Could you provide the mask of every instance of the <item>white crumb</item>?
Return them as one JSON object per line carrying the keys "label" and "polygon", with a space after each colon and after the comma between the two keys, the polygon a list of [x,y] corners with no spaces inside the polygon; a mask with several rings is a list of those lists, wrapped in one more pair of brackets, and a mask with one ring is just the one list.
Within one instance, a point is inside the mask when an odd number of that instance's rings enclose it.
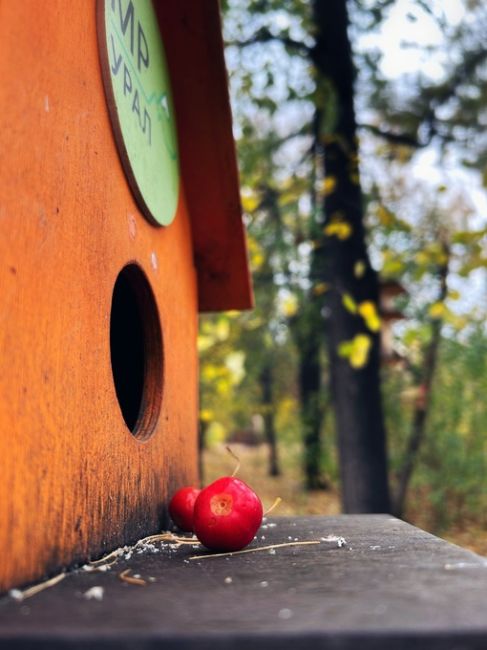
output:
{"label": "white crumb", "polygon": [[337,546],[340,548],[346,545],[348,543],[347,542],[344,537],[340,536],[333,535],[331,534],[326,537],[322,537],[321,536],[320,541],[325,542],[336,542]]}
{"label": "white crumb", "polygon": [[18,602],[22,601],[24,597],[22,591],[18,589],[11,589],[8,593],[10,597],[17,601]]}
{"label": "white crumb", "polygon": [[84,591],[83,597],[87,600],[94,600],[101,601],[103,600],[104,592],[104,587],[100,586],[93,586],[85,592]]}

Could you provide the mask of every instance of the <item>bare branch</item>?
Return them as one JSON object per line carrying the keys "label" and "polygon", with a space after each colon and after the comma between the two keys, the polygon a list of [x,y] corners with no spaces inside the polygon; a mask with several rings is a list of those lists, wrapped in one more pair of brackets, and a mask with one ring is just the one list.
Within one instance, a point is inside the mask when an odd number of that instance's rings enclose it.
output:
{"label": "bare branch", "polygon": [[230,41],[226,42],[226,46],[235,46],[239,48],[243,48],[257,44],[272,42],[280,42],[288,49],[295,51],[306,56],[310,56],[311,48],[302,42],[296,41],[288,36],[287,34],[274,34],[266,27],[262,27],[249,39],[242,41]]}
{"label": "bare branch", "polygon": [[428,141],[422,142],[418,140],[418,138],[413,135],[405,133],[399,133],[392,131],[388,131],[384,130],[379,127],[372,124],[359,124],[356,126],[360,129],[364,129],[395,144],[400,144],[416,148],[420,148],[425,146],[430,143]]}

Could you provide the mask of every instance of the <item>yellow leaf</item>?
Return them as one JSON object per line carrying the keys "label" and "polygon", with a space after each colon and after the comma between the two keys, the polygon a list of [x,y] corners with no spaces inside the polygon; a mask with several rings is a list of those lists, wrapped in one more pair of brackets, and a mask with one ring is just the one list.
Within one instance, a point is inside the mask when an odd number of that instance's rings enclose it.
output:
{"label": "yellow leaf", "polygon": [[219,375],[220,374],[220,370],[217,366],[213,365],[206,365],[206,364],[202,367],[201,372],[201,374],[204,380],[211,381],[215,380]]}
{"label": "yellow leaf", "polygon": [[364,261],[363,260],[359,260],[355,263],[354,268],[354,276],[358,279],[362,278],[364,275],[366,271],[366,265]]}
{"label": "yellow leaf", "polygon": [[264,323],[264,321],[261,317],[257,316],[254,315],[254,316],[247,321],[246,320],[245,329],[246,329],[251,331],[256,330],[261,327]]}
{"label": "yellow leaf", "polygon": [[200,412],[200,420],[204,422],[208,422],[212,420],[213,418],[213,412],[209,409],[202,409]]}
{"label": "yellow leaf", "polygon": [[259,198],[256,194],[252,193],[242,193],[241,199],[241,203],[242,207],[245,212],[251,213],[258,207],[259,203]]}
{"label": "yellow leaf", "polygon": [[299,193],[295,191],[286,191],[288,192],[281,193],[278,199],[279,205],[283,207],[290,205],[297,202],[299,198]]}
{"label": "yellow leaf", "polygon": [[328,284],[324,282],[321,282],[314,285],[313,290],[314,295],[321,295],[325,293],[329,288]]}
{"label": "yellow leaf", "polygon": [[294,294],[290,294],[285,297],[282,301],[280,305],[280,310],[283,315],[287,318],[291,318],[297,313],[298,309],[298,302],[297,298]]}
{"label": "yellow leaf", "polygon": [[425,252],[429,257],[431,262],[440,265],[445,265],[448,261],[448,256],[443,245],[439,242],[435,241],[425,247]]}
{"label": "yellow leaf", "polygon": [[328,236],[337,236],[338,239],[342,241],[350,237],[353,231],[351,225],[347,222],[340,219],[332,219],[330,223],[323,229],[324,233]]}
{"label": "yellow leaf", "polygon": [[394,214],[381,204],[377,208],[377,215],[379,220],[381,224],[387,227],[393,225],[395,220]]}
{"label": "yellow leaf", "polygon": [[264,255],[260,252],[252,252],[250,255],[250,261],[252,270],[256,271],[259,270],[263,263],[264,263],[265,259]]}
{"label": "yellow leaf", "polygon": [[248,236],[247,239],[248,248],[251,267],[253,270],[257,270],[261,267],[265,260],[265,256],[264,252],[262,248],[255,238]]}
{"label": "yellow leaf", "polygon": [[338,355],[343,358],[347,358],[351,366],[355,369],[363,368],[367,364],[369,357],[370,349],[372,345],[372,340],[370,336],[363,334],[358,334],[351,340],[341,342],[338,347]]}
{"label": "yellow leaf", "polygon": [[426,265],[430,263],[430,258],[428,254],[424,251],[420,251],[415,254],[414,259],[414,260],[418,265],[422,266]]}
{"label": "yellow leaf", "polygon": [[334,192],[337,184],[337,180],[336,177],[332,176],[326,176],[323,181],[322,188],[322,195],[327,196],[328,196]]}
{"label": "yellow leaf", "polygon": [[212,421],[209,426],[207,432],[207,441],[209,446],[215,444],[222,443],[225,439],[227,432],[226,428],[218,421]]}
{"label": "yellow leaf", "polygon": [[384,259],[382,269],[382,275],[385,277],[392,277],[396,276],[400,274],[404,271],[405,267],[404,263],[401,259],[388,256],[384,255]]}
{"label": "yellow leaf", "polygon": [[349,359],[350,364],[353,368],[358,369],[362,368],[368,363],[370,349],[372,344],[372,340],[370,336],[362,334],[354,336],[352,352]]}
{"label": "yellow leaf", "polygon": [[353,314],[357,313],[357,305],[355,301],[351,295],[347,293],[345,293],[342,297],[342,303],[345,308],[348,311]]}
{"label": "yellow leaf", "polygon": [[445,314],[445,305],[441,302],[438,301],[430,305],[428,312],[430,317],[433,319],[441,319]]}
{"label": "yellow leaf", "polygon": [[216,393],[221,396],[226,396],[231,392],[232,386],[228,378],[226,377],[221,377],[216,380],[214,385]]}
{"label": "yellow leaf", "polygon": [[368,329],[373,332],[379,332],[381,325],[381,321],[375,303],[371,301],[362,301],[358,306],[358,312],[363,318]]}
{"label": "yellow leaf", "polygon": [[216,337],[219,341],[223,341],[227,340],[230,334],[230,324],[227,319],[223,317],[218,320],[215,327],[215,333]]}
{"label": "yellow leaf", "polygon": [[215,344],[215,338],[212,336],[204,335],[200,334],[197,339],[197,343],[198,351],[200,352],[204,352],[210,348]]}
{"label": "yellow leaf", "polygon": [[458,315],[450,311],[446,314],[445,320],[458,331],[462,330],[469,324],[469,320],[467,317]]}
{"label": "yellow leaf", "polygon": [[343,358],[350,358],[351,355],[353,350],[353,340],[349,340],[351,341],[344,341],[338,344],[338,355]]}

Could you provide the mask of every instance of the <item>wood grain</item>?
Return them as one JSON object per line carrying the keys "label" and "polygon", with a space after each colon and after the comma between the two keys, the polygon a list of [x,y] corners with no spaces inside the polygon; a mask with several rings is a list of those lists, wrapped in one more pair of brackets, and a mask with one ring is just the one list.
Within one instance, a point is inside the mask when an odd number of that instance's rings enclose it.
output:
{"label": "wood grain", "polygon": [[[177,550],[166,548],[157,553],[134,554],[127,560],[123,558],[108,572],[71,574],[57,585],[21,603],[4,600],[0,609],[0,646],[17,650],[135,650],[175,649],[182,650],[307,650],[314,647],[324,650],[484,650],[487,646],[487,567],[485,559],[386,515],[354,515],[335,517],[271,518],[272,527],[262,528],[252,547],[285,542],[289,538],[303,540],[331,539],[315,545],[276,548],[274,555],[267,551],[222,558],[188,561],[198,551],[186,545]],[[117,576],[125,570],[148,581],[146,586],[124,584]],[[80,595],[96,585],[103,588],[103,601],[87,600]],[[347,544],[339,548],[332,535],[345,537]]]}
{"label": "wood grain", "polygon": [[[194,265],[191,229],[183,186],[175,222],[168,228],[154,228],[140,215],[120,164],[107,111],[99,63],[94,0],[0,2],[0,348],[2,371],[0,378],[0,590],[34,580],[160,528],[164,524],[167,496],[179,485],[196,481],[197,363],[196,348],[198,288]],[[156,300],[164,337],[165,382],[161,410],[154,434],[146,443],[135,439],[124,423],[114,388],[110,360],[109,328],[112,293],[117,274],[129,261],[139,265],[148,278]]]}

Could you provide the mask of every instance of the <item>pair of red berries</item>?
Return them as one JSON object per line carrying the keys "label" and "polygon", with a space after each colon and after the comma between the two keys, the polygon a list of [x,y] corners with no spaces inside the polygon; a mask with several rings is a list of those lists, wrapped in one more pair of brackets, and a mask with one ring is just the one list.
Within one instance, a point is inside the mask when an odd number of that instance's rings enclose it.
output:
{"label": "pair of red berries", "polygon": [[262,504],[258,496],[245,482],[233,477],[221,477],[201,490],[193,487],[184,487],[178,490],[171,499],[169,506],[169,513],[175,524],[182,530],[188,532],[194,532],[201,543],[210,550],[221,551],[234,551],[242,549],[252,541],[262,522],[263,514]]}

